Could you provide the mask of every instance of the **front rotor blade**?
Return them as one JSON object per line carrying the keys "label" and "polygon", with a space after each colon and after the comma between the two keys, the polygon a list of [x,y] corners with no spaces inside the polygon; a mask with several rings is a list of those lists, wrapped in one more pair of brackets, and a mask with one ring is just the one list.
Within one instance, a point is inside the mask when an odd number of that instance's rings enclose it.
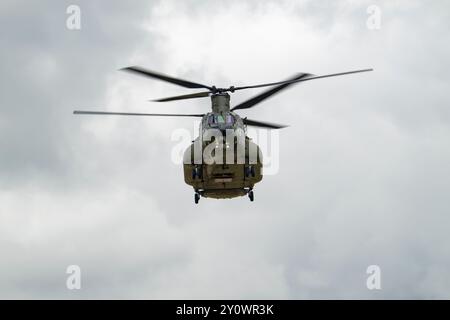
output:
{"label": "front rotor blade", "polygon": [[295,80],[277,82],[264,84],[249,86],[234,87],[233,89],[234,91],[239,90],[254,88],[258,88],[262,87],[278,85],[284,84],[288,84],[306,81],[330,77],[339,76],[357,73],[373,71],[373,69],[362,69],[364,70],[359,70],[346,72],[331,74],[319,76],[314,76],[312,77]]}
{"label": "front rotor blade", "polygon": [[150,101],[157,102],[164,102],[171,101],[188,99],[197,98],[208,97],[210,94],[209,90],[208,92],[202,92],[191,94],[177,96],[164,98],[154,100],[150,100]]}
{"label": "front rotor blade", "polygon": [[230,110],[232,111],[240,109],[246,109],[250,108],[268,98],[273,95],[290,86],[295,83],[289,82],[290,81],[302,79],[306,77],[311,76],[311,74],[305,73],[300,73],[286,81],[289,83],[285,83],[270,89],[256,96],[237,105]]}
{"label": "front rotor blade", "polygon": [[135,73],[141,75],[146,76],[164,81],[181,86],[188,88],[205,88],[211,90],[212,90],[212,88],[208,86],[201,84],[173,77],[163,74],[148,70],[141,67],[135,66],[130,66],[132,67],[128,67],[120,69],[121,70]]}
{"label": "front rotor blade", "polygon": [[116,112],[112,112],[92,111],[79,111],[77,110],[73,112],[73,114],[82,115],[112,115],[133,116],[149,116],[178,117],[202,117],[205,115],[203,114],[158,114],[140,113],[136,113]]}
{"label": "front rotor blade", "polygon": [[251,126],[266,128],[275,129],[279,129],[284,128],[289,126],[286,125],[278,124],[266,122],[252,120],[245,118],[241,120],[243,120],[244,124]]}

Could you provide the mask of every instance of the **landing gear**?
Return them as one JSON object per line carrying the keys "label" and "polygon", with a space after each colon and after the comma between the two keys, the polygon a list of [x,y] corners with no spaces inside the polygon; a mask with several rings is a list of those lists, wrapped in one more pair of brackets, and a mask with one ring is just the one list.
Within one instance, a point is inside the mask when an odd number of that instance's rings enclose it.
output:
{"label": "landing gear", "polygon": [[248,196],[251,202],[255,201],[254,200],[254,195],[253,190],[251,190],[248,192]]}
{"label": "landing gear", "polygon": [[194,198],[195,204],[199,204],[198,203],[200,199],[200,195],[197,193],[195,193]]}

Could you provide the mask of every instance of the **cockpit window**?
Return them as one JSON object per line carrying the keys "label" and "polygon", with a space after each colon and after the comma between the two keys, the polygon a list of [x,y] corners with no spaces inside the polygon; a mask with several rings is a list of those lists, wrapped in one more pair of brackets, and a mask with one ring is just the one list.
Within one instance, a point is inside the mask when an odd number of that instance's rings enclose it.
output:
{"label": "cockpit window", "polygon": [[208,118],[208,122],[209,126],[217,126],[217,121],[216,123],[214,115],[210,115]]}
{"label": "cockpit window", "polygon": [[221,124],[225,123],[224,117],[221,115],[216,115],[215,118],[216,116],[217,123]]}
{"label": "cockpit window", "polygon": [[208,118],[208,122],[209,126],[214,127],[215,127],[226,125],[227,127],[231,126],[230,127],[235,123],[235,118],[230,114],[225,115],[225,116],[221,114],[211,114]]}

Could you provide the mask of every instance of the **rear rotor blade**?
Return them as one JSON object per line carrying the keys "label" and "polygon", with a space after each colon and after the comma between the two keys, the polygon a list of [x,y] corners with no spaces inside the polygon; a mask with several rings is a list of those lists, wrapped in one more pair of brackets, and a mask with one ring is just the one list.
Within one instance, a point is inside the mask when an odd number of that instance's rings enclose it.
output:
{"label": "rear rotor blade", "polygon": [[275,129],[279,129],[284,128],[289,126],[285,125],[266,122],[252,120],[245,118],[241,119],[243,120],[244,124],[251,126],[266,128]]}
{"label": "rear rotor blade", "polygon": [[154,100],[150,100],[150,101],[157,102],[164,102],[171,101],[188,99],[197,98],[208,97],[210,94],[209,90],[208,92],[202,92],[191,94],[177,96],[164,98]]}
{"label": "rear rotor blade", "polygon": [[78,115],[111,115],[132,116],[153,116],[174,117],[202,117],[205,115],[203,114],[160,114],[140,113],[136,113],[118,112],[114,112],[92,111],[81,111],[77,110],[72,113]]}
{"label": "rear rotor blade", "polygon": [[237,105],[230,110],[232,111],[240,109],[246,109],[250,108],[284,89],[294,84],[293,82],[289,82],[290,81],[302,79],[306,77],[311,76],[311,74],[305,73],[300,73],[289,79],[290,80],[285,80],[289,83],[285,83],[270,89],[256,96]]}
{"label": "rear rotor blade", "polygon": [[164,81],[181,86],[188,88],[205,88],[211,90],[212,90],[212,88],[208,86],[202,84],[189,81],[177,78],[172,77],[164,74],[159,73],[136,66],[130,66],[132,67],[128,67],[120,69],[121,70],[135,73],[141,75]]}
{"label": "rear rotor blade", "polygon": [[331,77],[339,76],[357,73],[373,71],[373,69],[364,69],[362,70],[358,70],[346,72],[331,74],[319,76],[314,76],[312,77],[295,80],[277,82],[264,84],[248,86],[234,87],[233,89],[234,91],[253,88],[258,88],[262,87],[278,85],[285,84],[289,84],[306,81],[324,78]]}

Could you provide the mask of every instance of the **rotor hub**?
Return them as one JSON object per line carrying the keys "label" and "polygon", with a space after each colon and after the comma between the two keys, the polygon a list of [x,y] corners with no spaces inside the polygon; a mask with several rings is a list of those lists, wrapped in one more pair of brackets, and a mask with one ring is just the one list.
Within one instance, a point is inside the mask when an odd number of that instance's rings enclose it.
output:
{"label": "rotor hub", "polygon": [[235,86],[231,86],[228,88],[217,88],[216,86],[212,86],[211,88],[211,92],[212,94],[221,93],[229,92],[234,93],[235,91]]}

